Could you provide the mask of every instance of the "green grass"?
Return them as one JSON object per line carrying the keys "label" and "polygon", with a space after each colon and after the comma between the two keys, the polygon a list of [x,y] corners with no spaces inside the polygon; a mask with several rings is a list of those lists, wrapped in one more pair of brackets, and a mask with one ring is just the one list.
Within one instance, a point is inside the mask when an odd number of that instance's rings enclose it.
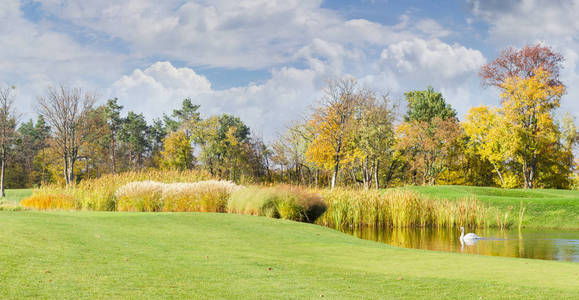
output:
{"label": "green grass", "polygon": [[2,202],[8,204],[18,204],[23,198],[28,197],[32,194],[32,189],[8,189],[4,192],[6,192],[6,198],[4,199],[0,198],[0,202]]}
{"label": "green grass", "polygon": [[572,229],[579,229],[579,191],[562,190],[542,189],[527,190],[525,189],[504,189],[485,187],[455,186],[409,186],[404,188],[413,190],[430,197],[449,200],[461,199],[465,197],[474,197],[488,204],[499,208],[504,211],[511,209],[511,216],[517,219],[521,200],[526,208],[523,221],[523,227],[530,228],[549,228]]}
{"label": "green grass", "polygon": [[437,298],[441,299],[538,298],[549,299],[576,298],[579,293],[579,264],[549,261],[466,255],[399,248],[380,243],[362,240],[321,226],[253,216],[209,213],[130,213],[108,212],[25,212],[0,212],[0,298],[53,298],[57,299],[88,298],[153,298],[254,299],[308,299],[324,297],[331,299]]}

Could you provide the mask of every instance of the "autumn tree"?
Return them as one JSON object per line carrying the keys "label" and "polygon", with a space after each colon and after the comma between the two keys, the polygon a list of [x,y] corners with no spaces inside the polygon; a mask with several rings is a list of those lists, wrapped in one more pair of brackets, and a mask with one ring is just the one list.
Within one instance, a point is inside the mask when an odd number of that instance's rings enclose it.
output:
{"label": "autumn tree", "polygon": [[95,101],[95,96],[83,92],[80,88],[68,88],[61,86],[58,88],[48,88],[46,95],[38,98],[38,105],[39,112],[50,125],[51,130],[53,134],[53,139],[64,164],[63,168],[65,181],[67,185],[74,184],[75,180],[74,168],[78,158],[80,146],[85,142],[83,132],[87,129],[84,122]]}
{"label": "autumn tree", "polygon": [[324,91],[324,94],[310,121],[315,137],[307,151],[308,160],[332,170],[331,188],[335,187],[338,174],[341,165],[349,160],[353,151],[351,141],[355,123],[353,117],[357,110],[360,98],[357,89],[357,82],[353,79],[344,79],[330,82],[328,86]]}
{"label": "autumn tree", "polygon": [[468,139],[468,151],[472,151],[482,159],[488,161],[492,166],[499,179],[501,186],[508,187],[504,174],[504,169],[509,160],[512,155],[512,139],[509,138],[510,124],[508,124],[498,109],[492,109],[487,106],[472,107],[468,113],[465,120],[462,124]]}
{"label": "autumn tree", "polygon": [[365,188],[369,188],[372,183],[377,190],[380,186],[380,170],[382,165],[388,161],[392,161],[394,149],[393,146],[395,141],[394,126],[395,117],[394,108],[391,104],[387,96],[377,97],[373,91],[369,90],[361,90],[360,97],[359,112],[356,118],[355,141],[356,146],[360,151],[362,183]]}
{"label": "autumn tree", "polygon": [[314,138],[312,129],[307,122],[296,122],[287,128],[287,130],[272,143],[273,155],[272,160],[281,168],[280,178],[284,181],[284,172],[290,182],[297,184],[313,184],[317,186],[319,182],[319,172],[320,168],[313,163],[307,161],[306,156],[307,150]]}
{"label": "autumn tree", "polygon": [[525,188],[534,188],[538,166],[540,162],[541,155],[551,150],[550,148],[558,142],[559,136],[558,129],[554,121],[552,113],[555,108],[559,107],[561,98],[565,91],[563,84],[553,85],[553,75],[547,70],[539,68],[534,71],[534,76],[528,78],[514,77],[507,78],[503,85],[504,91],[501,95],[503,102],[503,112],[506,119],[512,126],[515,151],[516,158],[521,165]]}
{"label": "autumn tree", "polygon": [[512,47],[506,49],[493,61],[482,66],[479,73],[484,86],[492,86],[497,87],[503,91],[506,87],[507,81],[517,78],[528,79],[536,75],[537,70],[541,69],[549,73],[548,85],[553,86],[560,86],[559,74],[564,57],[550,48],[539,43],[533,46],[527,45],[521,49],[517,49]]}
{"label": "autumn tree", "polygon": [[6,166],[10,150],[14,147],[15,141],[16,118],[13,106],[14,102],[12,96],[12,91],[15,87],[8,87],[4,88],[0,88],[0,159],[1,163],[0,186],[0,196],[5,198],[5,174]]}
{"label": "autumn tree", "polygon": [[162,166],[168,169],[185,170],[193,167],[193,154],[190,139],[186,135],[182,129],[169,134],[164,140],[164,148],[161,153],[162,159]]}
{"label": "autumn tree", "polygon": [[398,138],[396,149],[404,154],[406,162],[413,174],[413,178],[420,174],[422,175],[422,184],[435,184],[439,175],[448,168],[450,155],[457,146],[457,142],[462,133],[456,118],[456,113],[444,99],[441,93],[434,91],[430,86],[426,91],[412,91],[405,94],[409,109],[404,117],[405,122],[400,125],[397,130]]}

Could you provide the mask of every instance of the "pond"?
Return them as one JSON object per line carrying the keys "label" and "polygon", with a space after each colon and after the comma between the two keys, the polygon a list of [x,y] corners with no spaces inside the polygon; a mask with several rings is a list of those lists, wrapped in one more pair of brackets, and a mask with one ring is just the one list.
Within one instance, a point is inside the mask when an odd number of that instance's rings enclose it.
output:
{"label": "pond", "polygon": [[436,229],[410,229],[406,228],[400,229],[386,229],[378,230],[371,228],[363,228],[359,230],[346,232],[360,238],[382,242],[399,247],[443,251],[483,255],[512,257],[579,262],[579,231],[549,230],[513,230],[484,229],[480,230],[466,230],[486,238],[467,244],[460,242],[460,230]]}

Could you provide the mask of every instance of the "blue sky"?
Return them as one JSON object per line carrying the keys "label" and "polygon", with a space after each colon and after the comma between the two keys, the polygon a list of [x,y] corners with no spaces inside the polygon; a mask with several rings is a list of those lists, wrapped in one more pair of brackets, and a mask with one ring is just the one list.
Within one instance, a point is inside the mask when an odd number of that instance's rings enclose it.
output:
{"label": "blue sky", "polygon": [[544,42],[567,57],[561,77],[568,88],[561,110],[577,115],[579,111],[579,34],[579,2],[568,0],[523,0],[511,1],[489,0],[408,1],[376,0],[344,1],[298,0],[200,0],[196,1],[176,0],[79,1],[69,0],[4,0],[0,12],[0,84],[17,85],[16,106],[23,119],[34,117],[35,99],[43,94],[48,86],[60,85],[78,86],[97,95],[101,102],[115,96],[128,109],[143,113],[151,120],[177,107],[183,98],[190,97],[201,106],[202,114],[233,113],[244,119],[256,133],[270,139],[281,133],[290,122],[303,116],[317,100],[326,80],[348,76],[355,76],[361,85],[388,94],[397,101],[402,101],[404,92],[411,89],[423,89],[430,85],[441,92],[462,117],[471,106],[499,104],[497,90],[481,88],[477,73],[481,65],[492,60],[506,47]]}

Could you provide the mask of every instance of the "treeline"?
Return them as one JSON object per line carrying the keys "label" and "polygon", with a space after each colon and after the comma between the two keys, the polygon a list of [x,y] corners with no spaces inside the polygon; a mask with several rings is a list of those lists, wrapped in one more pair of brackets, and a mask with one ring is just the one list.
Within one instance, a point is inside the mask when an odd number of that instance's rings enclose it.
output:
{"label": "treeline", "polygon": [[240,182],[289,183],[316,186],[358,186],[368,188],[379,188],[409,184],[451,184],[516,187],[574,188],[577,184],[577,163],[572,154],[579,138],[572,116],[566,115],[558,121],[555,114],[566,88],[559,80],[559,70],[563,57],[542,44],[518,49],[506,49],[499,58],[480,69],[483,84],[499,88],[501,92],[501,106],[496,108],[482,106],[472,108],[463,122],[459,121],[456,112],[445,100],[442,94],[431,88],[405,93],[407,108],[403,116],[390,99],[358,85],[354,79],[331,81],[324,91],[324,95],[308,115],[293,124],[270,145],[250,133],[250,128],[237,117],[226,114],[201,119],[198,105],[191,99],[184,99],[180,108],[149,123],[143,115],[132,111],[124,114],[118,99],[110,99],[104,105],[96,106],[94,96],[76,88],[50,88],[38,101],[38,118],[18,124],[13,106],[12,87],[0,89],[0,157],[2,164],[2,181],[10,188],[30,187],[49,183],[74,184],[86,178],[95,178],[104,174],[149,169],[203,169],[215,177]]}

